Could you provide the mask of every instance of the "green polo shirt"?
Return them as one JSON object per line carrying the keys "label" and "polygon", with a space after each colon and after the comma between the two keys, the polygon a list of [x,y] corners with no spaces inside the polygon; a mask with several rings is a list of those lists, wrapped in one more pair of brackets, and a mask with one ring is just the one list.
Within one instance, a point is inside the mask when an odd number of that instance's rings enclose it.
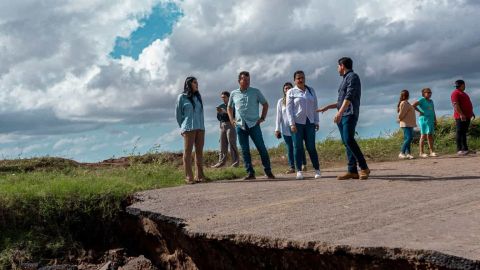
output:
{"label": "green polo shirt", "polygon": [[245,128],[245,124],[249,127],[255,126],[260,117],[259,114],[259,104],[263,105],[267,103],[267,101],[264,96],[259,89],[250,87],[243,91],[239,89],[232,91],[229,99],[228,106],[234,108],[236,112],[236,124]]}

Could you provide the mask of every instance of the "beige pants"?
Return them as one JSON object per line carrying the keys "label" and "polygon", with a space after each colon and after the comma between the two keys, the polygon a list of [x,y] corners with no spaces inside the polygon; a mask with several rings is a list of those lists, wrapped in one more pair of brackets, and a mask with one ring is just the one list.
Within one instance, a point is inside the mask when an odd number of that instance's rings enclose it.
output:
{"label": "beige pants", "polygon": [[193,148],[195,145],[195,157],[196,171],[196,175],[195,179],[199,180],[203,180],[205,178],[203,170],[203,151],[205,135],[205,130],[194,130],[192,131],[187,131],[183,133],[184,140],[184,144],[183,161],[186,178],[187,180],[192,181],[194,180],[192,166],[192,154]]}
{"label": "beige pants", "polygon": [[220,122],[220,143],[219,164],[225,164],[227,159],[228,149],[229,147],[232,161],[232,166],[238,166],[239,162],[239,155],[237,147],[237,141],[236,130],[230,122]]}

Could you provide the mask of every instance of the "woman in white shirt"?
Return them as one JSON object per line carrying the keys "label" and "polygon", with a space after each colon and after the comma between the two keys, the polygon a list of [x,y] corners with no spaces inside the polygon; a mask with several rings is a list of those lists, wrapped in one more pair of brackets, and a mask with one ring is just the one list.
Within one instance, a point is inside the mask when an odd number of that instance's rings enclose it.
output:
{"label": "woman in white shirt", "polygon": [[[289,168],[286,172],[287,174],[296,172],[295,171],[294,149],[292,137],[290,129],[288,122],[286,111],[286,94],[293,86],[291,82],[286,82],[283,87],[283,98],[280,98],[277,103],[276,125],[275,128],[275,135],[278,139],[282,138],[283,133],[283,138],[285,142],[287,153]],[[306,170],[306,161],[305,152],[303,152],[302,166],[302,170]]]}
{"label": "woman in white shirt", "polygon": [[287,97],[286,102],[288,123],[290,127],[294,144],[294,149],[295,163],[297,171],[296,179],[300,180],[303,179],[302,166],[303,157],[304,150],[303,143],[304,141],[313,166],[315,170],[315,179],[321,178],[318,154],[316,150],[315,139],[316,132],[319,128],[318,103],[315,90],[305,84],[305,75],[303,71],[299,70],[294,73],[295,87],[291,89],[287,92]]}

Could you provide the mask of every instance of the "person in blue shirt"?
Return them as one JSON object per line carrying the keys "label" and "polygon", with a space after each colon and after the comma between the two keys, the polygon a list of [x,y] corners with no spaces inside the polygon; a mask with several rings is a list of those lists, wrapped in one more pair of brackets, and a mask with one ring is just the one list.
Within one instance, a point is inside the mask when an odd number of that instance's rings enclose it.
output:
{"label": "person in blue shirt", "polygon": [[[423,158],[432,157],[437,157],[437,155],[434,151],[433,135],[437,122],[434,106],[433,100],[431,98],[432,94],[432,90],[429,88],[425,88],[421,90],[422,94],[422,98],[412,104],[415,110],[419,112],[420,115],[418,120],[420,128],[421,135],[419,143],[419,149],[420,151],[419,156]],[[424,141],[427,140],[430,153],[428,156],[424,151]]]}
{"label": "person in blue shirt", "polygon": [[[203,104],[201,96],[199,91],[197,78],[193,77],[187,77],[184,84],[184,92],[178,96],[176,107],[176,119],[181,131],[184,141],[183,161],[186,178],[185,180],[187,184],[192,184],[205,181],[205,178],[203,170],[203,151],[205,135]],[[195,147],[195,153],[196,175],[194,179],[192,167],[192,155],[193,147]]]}
{"label": "person in blue shirt", "polygon": [[[252,164],[249,143],[249,137],[253,141],[260,155],[265,174],[270,180],[276,177],[272,174],[269,155],[264,143],[263,136],[261,131],[260,124],[265,121],[268,110],[268,105],[267,101],[259,89],[250,87],[250,74],[246,71],[241,71],[238,76],[239,88],[231,92],[227,110],[230,119],[236,128],[238,140],[242,150],[242,154],[247,175],[243,180],[248,180],[255,179],[255,172]],[[259,118],[259,105],[262,105],[262,112]],[[235,108],[235,117],[234,115]]]}
{"label": "person in blue shirt", "polygon": [[[353,71],[353,62],[351,58],[347,57],[343,57],[338,60],[338,65],[337,70],[343,79],[338,90],[338,97],[337,102],[326,106],[317,111],[324,113],[327,110],[336,108],[338,111],[334,118],[334,122],[338,125],[342,140],[346,148],[346,152],[348,160],[348,170],[346,174],[337,177],[338,180],[356,179],[367,180],[370,174],[370,170],[362,152],[354,137],[357,123],[359,118],[361,91],[361,84],[359,76]],[[359,174],[357,166],[361,169]]]}
{"label": "person in blue shirt", "polygon": [[315,144],[315,135],[319,128],[318,105],[317,97],[314,89],[305,84],[305,75],[303,71],[299,70],[294,73],[295,86],[287,92],[286,107],[288,123],[291,130],[294,148],[295,163],[297,171],[296,178],[298,180],[304,179],[302,170],[303,156],[305,151],[303,146],[304,142],[308,153],[315,171],[314,179],[320,179],[321,177],[318,155]]}

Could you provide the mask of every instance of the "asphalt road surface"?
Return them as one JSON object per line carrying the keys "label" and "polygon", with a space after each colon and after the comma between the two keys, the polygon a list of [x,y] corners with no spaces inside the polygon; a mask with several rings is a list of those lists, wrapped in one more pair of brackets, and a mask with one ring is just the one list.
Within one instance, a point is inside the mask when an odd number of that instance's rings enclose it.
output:
{"label": "asphalt road surface", "polygon": [[336,175],[344,172],[344,168],[322,170],[322,180],[314,180],[311,171],[306,180],[294,180],[294,175],[281,175],[275,180],[259,179],[250,181],[234,180],[147,191],[137,194],[142,200],[130,207],[183,220],[189,232],[216,235],[251,235],[292,240],[301,242],[314,241],[331,245],[349,245],[353,247],[381,247],[432,250],[473,260],[480,260],[480,156],[475,156],[461,157],[443,157],[371,164],[372,173],[370,179],[365,181],[359,180],[337,181]]}

